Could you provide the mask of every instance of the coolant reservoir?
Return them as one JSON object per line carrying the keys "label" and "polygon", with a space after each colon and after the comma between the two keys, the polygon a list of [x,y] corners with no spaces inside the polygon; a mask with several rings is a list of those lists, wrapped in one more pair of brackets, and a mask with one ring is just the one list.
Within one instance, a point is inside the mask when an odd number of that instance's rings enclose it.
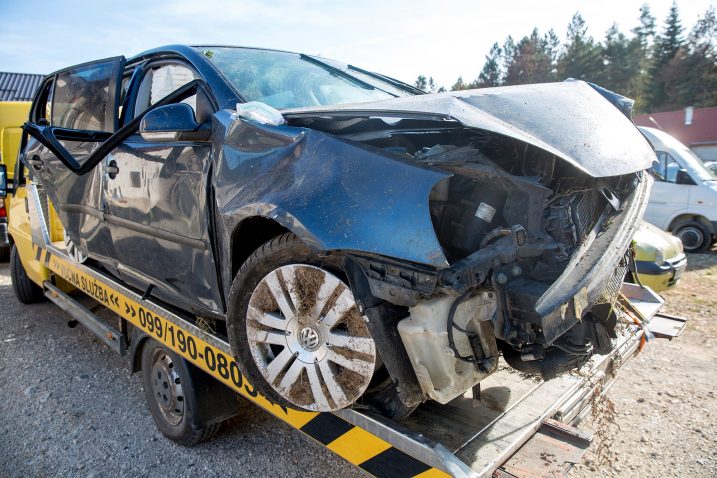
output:
{"label": "coolant reservoir", "polygon": [[[426,396],[443,404],[447,403],[471,388],[494,370],[481,374],[474,364],[457,359],[449,346],[447,327],[447,321],[450,308],[456,298],[451,296],[443,296],[426,301],[420,302],[414,307],[410,308],[410,316],[398,322],[398,330],[422,389]],[[481,334],[481,339],[486,357],[497,353],[491,320],[496,309],[496,299],[492,292],[482,292],[458,306],[453,322],[462,328]],[[473,354],[467,335],[454,328],[453,335],[456,348],[462,356],[472,356]]]}

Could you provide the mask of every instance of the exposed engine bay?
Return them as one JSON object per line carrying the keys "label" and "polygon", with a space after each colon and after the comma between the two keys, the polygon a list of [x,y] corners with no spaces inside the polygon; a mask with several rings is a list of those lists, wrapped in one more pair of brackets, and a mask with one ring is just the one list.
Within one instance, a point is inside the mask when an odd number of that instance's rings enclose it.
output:
{"label": "exposed engine bay", "polygon": [[548,379],[586,363],[593,353],[604,354],[612,350],[611,338],[615,338],[616,317],[613,308],[627,267],[628,233],[640,217],[650,181],[642,172],[596,178],[543,149],[507,136],[469,129],[445,120],[422,131],[432,120],[387,118],[357,118],[332,120],[326,117],[307,121],[312,129],[326,129],[335,135],[363,143],[424,166],[453,173],[435,185],[429,199],[432,224],[450,266],[430,278],[418,272],[393,271],[361,258],[374,296],[408,309],[407,316],[396,324],[424,395],[444,404],[469,389],[498,368],[498,349],[511,367]]}

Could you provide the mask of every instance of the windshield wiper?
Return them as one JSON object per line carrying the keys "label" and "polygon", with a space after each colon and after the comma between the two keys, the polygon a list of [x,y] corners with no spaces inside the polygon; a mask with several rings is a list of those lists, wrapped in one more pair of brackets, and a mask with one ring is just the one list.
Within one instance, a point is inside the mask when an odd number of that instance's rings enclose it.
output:
{"label": "windshield wiper", "polygon": [[316,58],[305,54],[299,54],[300,58],[311,63],[321,67],[330,72],[350,81],[367,89],[374,90],[378,88],[349,74],[339,68],[335,67]]}
{"label": "windshield wiper", "polygon": [[395,87],[413,94],[426,94],[426,92],[418,88],[408,84],[384,75],[366,70],[352,65],[348,65],[348,69],[353,70],[366,75],[372,77],[390,84]]}

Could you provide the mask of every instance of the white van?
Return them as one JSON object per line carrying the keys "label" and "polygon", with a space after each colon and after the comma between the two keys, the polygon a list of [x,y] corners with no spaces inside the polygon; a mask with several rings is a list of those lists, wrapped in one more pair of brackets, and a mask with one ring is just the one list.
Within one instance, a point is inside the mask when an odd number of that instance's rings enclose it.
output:
{"label": "white van", "polygon": [[638,127],[655,148],[657,157],[652,168],[655,178],[654,184],[644,219],[660,228],[671,232],[682,240],[686,252],[702,252],[711,246],[717,238],[717,178],[689,148],[670,135],[660,130],[647,127]]}

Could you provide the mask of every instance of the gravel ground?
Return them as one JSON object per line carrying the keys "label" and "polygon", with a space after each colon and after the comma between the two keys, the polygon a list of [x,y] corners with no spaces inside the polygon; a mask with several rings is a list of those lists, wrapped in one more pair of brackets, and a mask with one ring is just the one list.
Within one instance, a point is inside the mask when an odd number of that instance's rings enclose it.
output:
{"label": "gravel ground", "polygon": [[[717,249],[709,253],[689,255],[687,271],[676,288],[662,294],[667,302],[662,311],[689,318],[686,331],[674,341],[659,340],[649,343],[639,355],[625,365],[612,388],[607,395],[613,402],[616,414],[615,421],[607,426],[604,442],[608,455],[599,460],[596,452],[601,440],[594,444],[571,475],[579,478],[612,476],[667,477],[687,476],[712,477],[717,475]],[[595,432],[595,420],[590,419],[580,427]]]}
{"label": "gravel ground", "polygon": [[257,407],[245,402],[241,413],[226,424],[212,441],[192,448],[185,448],[168,441],[157,431],[147,408],[138,374],[130,375],[126,359],[120,357],[81,326],[68,329],[69,316],[51,303],[23,306],[14,298],[7,264],[0,264],[0,449],[0,477],[92,476],[221,476],[352,477],[367,476],[359,470]]}
{"label": "gravel ground", "polygon": [[[163,438],[156,429],[146,407],[138,375],[130,376],[127,363],[81,327],[67,328],[68,316],[50,303],[22,307],[13,296],[7,264],[0,264],[0,427],[0,476],[197,476],[300,476],[305,477],[364,476],[360,471],[256,407],[246,404],[240,415],[229,422],[212,442],[189,449],[178,446]],[[689,256],[690,268],[677,289],[666,294],[668,312],[690,317],[688,330],[674,342],[657,341],[626,365],[609,395],[617,414],[613,422],[607,424],[604,441],[607,457],[598,458],[595,445],[571,475],[579,477],[625,476],[717,476],[717,385],[717,251],[707,254]],[[584,428],[595,430],[596,423],[591,418]]]}

